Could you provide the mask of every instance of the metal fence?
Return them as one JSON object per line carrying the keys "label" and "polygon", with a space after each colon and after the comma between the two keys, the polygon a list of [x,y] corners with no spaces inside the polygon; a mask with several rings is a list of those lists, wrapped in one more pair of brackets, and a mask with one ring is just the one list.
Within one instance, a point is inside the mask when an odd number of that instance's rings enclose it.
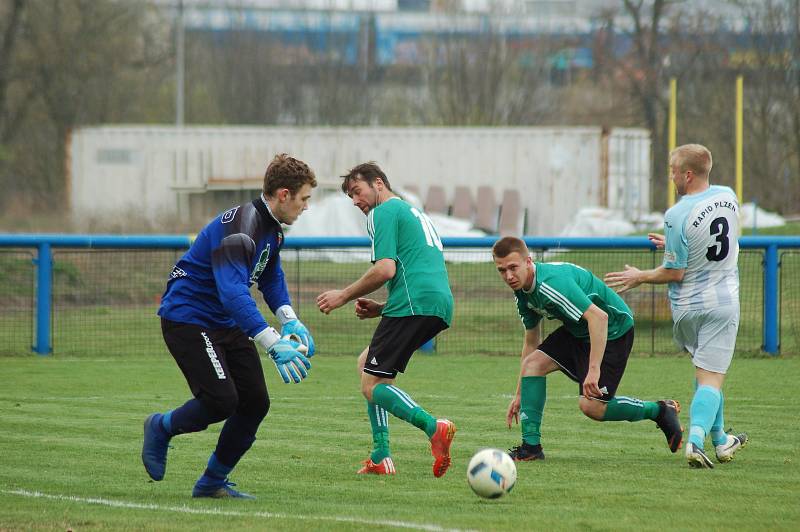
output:
{"label": "metal fence", "polygon": [[[156,311],[170,270],[190,242],[188,237],[38,236],[0,235],[0,292],[5,303],[0,310],[0,356],[24,355],[31,352],[109,357],[165,353]],[[495,239],[444,239],[449,276],[456,303],[453,325],[436,340],[437,353],[470,353],[494,355],[519,355],[523,333],[511,292],[497,274],[488,249]],[[800,237],[746,237],[741,240],[740,268],[742,317],[737,343],[738,352],[799,353],[800,346],[800,250],[783,248],[800,248]],[[320,354],[356,354],[367,345],[376,322],[356,319],[351,305],[325,316],[316,309],[316,295],[327,289],[343,287],[359,277],[368,266],[367,239],[288,239],[281,256],[294,307],[315,337]],[[662,257],[642,238],[592,239],[529,239],[535,260],[575,262],[601,276],[626,264],[648,268],[658,266]],[[665,286],[646,285],[623,295],[636,316],[635,354],[647,356],[677,352],[671,340],[671,321]],[[257,291],[252,292],[269,322],[272,317]],[[544,333],[552,331],[558,322],[546,322]]]}
{"label": "metal fence", "polygon": [[0,249],[0,291],[3,303],[0,307],[0,355],[19,354],[28,354],[35,343],[34,333],[36,292],[35,283],[35,250],[20,250]]}
{"label": "metal fence", "polygon": [[800,250],[782,250],[779,260],[780,268],[780,310],[779,333],[781,351],[787,353],[800,353]]}

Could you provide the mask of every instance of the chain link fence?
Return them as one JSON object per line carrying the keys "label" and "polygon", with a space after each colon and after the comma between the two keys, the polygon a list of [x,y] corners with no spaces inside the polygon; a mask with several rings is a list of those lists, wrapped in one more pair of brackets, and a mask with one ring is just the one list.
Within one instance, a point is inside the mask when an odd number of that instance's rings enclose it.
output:
{"label": "chain link fence", "polygon": [[[166,353],[156,312],[170,271],[184,250],[113,250],[61,249],[53,251],[52,340],[54,355],[88,355],[104,357]],[[523,330],[511,291],[501,280],[491,259],[490,249],[447,249],[448,270],[455,301],[453,326],[437,338],[435,348],[439,354],[460,353],[517,356],[522,348]],[[321,355],[356,355],[368,344],[377,321],[357,319],[352,303],[326,316],[316,309],[316,297],[325,290],[343,287],[359,278],[369,265],[369,254],[362,249],[331,248],[314,250],[283,249],[281,256],[295,310],[314,335]],[[0,291],[6,303],[0,310],[0,356],[30,354],[35,324],[35,273],[33,252],[11,249],[0,252]],[[650,356],[677,353],[672,339],[670,310],[665,286],[644,285],[623,295],[636,316],[635,356]],[[744,249],[739,258],[742,315],[737,343],[737,352],[759,353],[763,337],[763,251]],[[602,277],[605,273],[622,269],[626,263],[647,269],[659,265],[662,254],[645,249],[533,250],[535,260],[573,262]],[[800,351],[800,252],[788,251],[781,254],[780,287],[781,317],[781,353],[790,354]],[[253,295],[270,323],[276,323],[259,293],[253,287]],[[551,332],[560,323],[543,319],[543,334]],[[385,299],[384,288],[372,297]]]}
{"label": "chain link fence", "polygon": [[780,347],[782,353],[800,353],[800,250],[787,250],[780,254],[781,273],[780,280]]}
{"label": "chain link fence", "polygon": [[30,354],[33,343],[35,302],[34,261],[35,253],[31,250],[12,250],[0,249],[0,295],[3,303],[0,307],[0,356],[23,355]]}
{"label": "chain link fence", "polygon": [[53,255],[53,354],[77,354],[90,353],[96,356],[111,357],[127,354],[157,353],[164,350],[159,321],[156,312],[170,271],[185,250],[54,250]]}

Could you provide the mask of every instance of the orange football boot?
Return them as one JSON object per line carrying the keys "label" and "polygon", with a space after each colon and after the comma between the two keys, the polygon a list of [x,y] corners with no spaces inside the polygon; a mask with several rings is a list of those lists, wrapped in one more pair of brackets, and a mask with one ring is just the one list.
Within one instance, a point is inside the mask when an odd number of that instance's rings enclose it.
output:
{"label": "orange football boot", "polygon": [[431,444],[431,452],[435,459],[433,466],[433,473],[435,477],[442,477],[446,472],[450,465],[451,461],[449,452],[451,444],[456,432],[456,428],[454,423],[446,419],[441,419],[436,421],[437,425],[436,430],[430,440]]}
{"label": "orange football boot", "polygon": [[357,474],[396,475],[396,470],[391,457],[387,457],[376,464],[370,459],[364,460],[362,468],[358,470]]}

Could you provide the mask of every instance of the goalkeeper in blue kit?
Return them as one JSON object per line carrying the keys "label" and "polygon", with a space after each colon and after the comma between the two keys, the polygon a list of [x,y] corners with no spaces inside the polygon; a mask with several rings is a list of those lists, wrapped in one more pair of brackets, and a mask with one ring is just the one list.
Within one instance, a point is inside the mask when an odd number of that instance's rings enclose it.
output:
{"label": "goalkeeper in blue kit", "polygon": [[[234,207],[213,219],[198,235],[191,247],[173,268],[158,312],[166,345],[185,377],[193,396],[184,404],[166,412],[152,414],[145,420],[142,462],[152,480],[161,481],[165,475],[167,452],[171,438],[177,435],[205,430],[210,424],[225,421],[216,446],[192,492],[193,497],[223,497],[254,498],[233,488],[228,476],[253,443],[259,426],[269,409],[269,397],[256,343],[271,357],[284,383],[298,383],[307,376],[315,346],[309,331],[298,319],[291,305],[279,255],[283,242],[282,224],[291,225],[307,207],[316,179],[308,164],[282,153],[271,161],[266,170],[261,196],[251,202]],[[267,324],[250,293],[250,286],[255,283],[281,325],[281,333]]]}

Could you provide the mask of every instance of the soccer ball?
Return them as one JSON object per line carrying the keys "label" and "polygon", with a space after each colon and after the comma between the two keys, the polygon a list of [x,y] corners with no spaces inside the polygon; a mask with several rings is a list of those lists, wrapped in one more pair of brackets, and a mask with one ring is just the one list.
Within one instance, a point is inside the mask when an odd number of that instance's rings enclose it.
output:
{"label": "soccer ball", "polygon": [[478,451],[469,462],[467,470],[467,480],[472,490],[479,496],[485,498],[498,498],[511,491],[515,484],[517,476],[516,466],[512,458],[504,451],[489,448]]}

